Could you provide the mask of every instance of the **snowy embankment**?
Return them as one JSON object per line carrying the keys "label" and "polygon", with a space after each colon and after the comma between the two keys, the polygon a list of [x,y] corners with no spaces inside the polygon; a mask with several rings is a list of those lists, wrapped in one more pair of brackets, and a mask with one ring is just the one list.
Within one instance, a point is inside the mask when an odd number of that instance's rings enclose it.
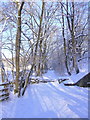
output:
{"label": "snowy embankment", "polygon": [[[23,97],[17,98],[12,92],[10,99],[1,103],[0,104],[0,112],[1,118],[88,118],[88,89],[86,88],[82,88],[75,86],[71,87],[67,87],[62,84],[64,83],[58,84],[58,81],[57,81],[53,83],[44,83],[29,85]],[[53,72],[55,71],[49,71],[48,73],[43,76],[43,78],[48,79],[52,79],[54,80],[60,77],[60,78],[62,78]],[[71,76],[70,79],[70,81],[75,82],[76,81],[86,73],[79,73],[81,74]],[[68,82],[70,82],[69,81],[65,81]]]}

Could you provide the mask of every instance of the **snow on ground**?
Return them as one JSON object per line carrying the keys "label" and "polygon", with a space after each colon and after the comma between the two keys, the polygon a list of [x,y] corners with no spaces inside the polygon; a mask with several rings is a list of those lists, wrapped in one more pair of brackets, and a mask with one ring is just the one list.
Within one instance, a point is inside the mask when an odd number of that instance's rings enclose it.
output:
{"label": "snow on ground", "polygon": [[37,77],[34,75],[31,76],[31,78],[36,78],[40,80],[48,80],[46,81],[51,80],[57,80],[59,78],[59,74],[57,73],[53,70],[50,70],[42,76],[41,77]]}
{"label": "snow on ground", "polygon": [[[82,88],[75,86],[71,87],[67,87],[62,84],[64,83],[58,84],[58,81],[53,82],[55,83],[45,83],[35,84],[29,85],[23,97],[17,98],[12,92],[10,98],[10,99],[1,103],[0,104],[0,112],[1,118],[88,118],[88,89],[86,88]],[[60,76],[53,71],[50,71],[44,75],[43,78],[48,79],[56,79],[61,78]],[[77,80],[86,73],[81,73],[77,75],[72,75],[70,78],[70,82],[72,78],[72,82]]]}

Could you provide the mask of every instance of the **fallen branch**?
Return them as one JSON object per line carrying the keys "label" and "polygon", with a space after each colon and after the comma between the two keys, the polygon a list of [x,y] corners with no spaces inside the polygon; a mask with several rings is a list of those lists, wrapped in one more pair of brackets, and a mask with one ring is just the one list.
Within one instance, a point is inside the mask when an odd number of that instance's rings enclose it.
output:
{"label": "fallen branch", "polygon": [[58,79],[59,84],[60,84],[65,81],[70,79]]}

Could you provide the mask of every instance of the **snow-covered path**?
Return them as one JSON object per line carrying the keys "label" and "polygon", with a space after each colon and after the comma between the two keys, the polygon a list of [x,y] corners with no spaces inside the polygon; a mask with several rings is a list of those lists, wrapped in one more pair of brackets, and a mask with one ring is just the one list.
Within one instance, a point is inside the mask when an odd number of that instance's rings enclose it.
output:
{"label": "snow-covered path", "polygon": [[11,96],[11,100],[10,100],[7,102],[3,102],[2,109],[2,119],[3,117],[12,118],[88,118],[88,91],[86,88],[72,87],[67,87],[62,84],[58,84],[57,80],[56,82],[53,83],[39,84],[30,85],[27,89],[24,96],[19,98],[18,98]]}

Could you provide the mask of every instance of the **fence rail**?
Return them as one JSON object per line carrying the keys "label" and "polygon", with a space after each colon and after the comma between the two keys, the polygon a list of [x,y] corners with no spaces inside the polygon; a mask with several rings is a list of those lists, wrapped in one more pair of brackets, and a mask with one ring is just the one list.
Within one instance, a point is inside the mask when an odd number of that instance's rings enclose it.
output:
{"label": "fence rail", "polygon": [[7,83],[1,83],[0,86],[1,87],[0,90],[0,102],[4,101],[8,99],[9,99],[10,92],[9,94],[9,88],[10,82],[5,82]]}

